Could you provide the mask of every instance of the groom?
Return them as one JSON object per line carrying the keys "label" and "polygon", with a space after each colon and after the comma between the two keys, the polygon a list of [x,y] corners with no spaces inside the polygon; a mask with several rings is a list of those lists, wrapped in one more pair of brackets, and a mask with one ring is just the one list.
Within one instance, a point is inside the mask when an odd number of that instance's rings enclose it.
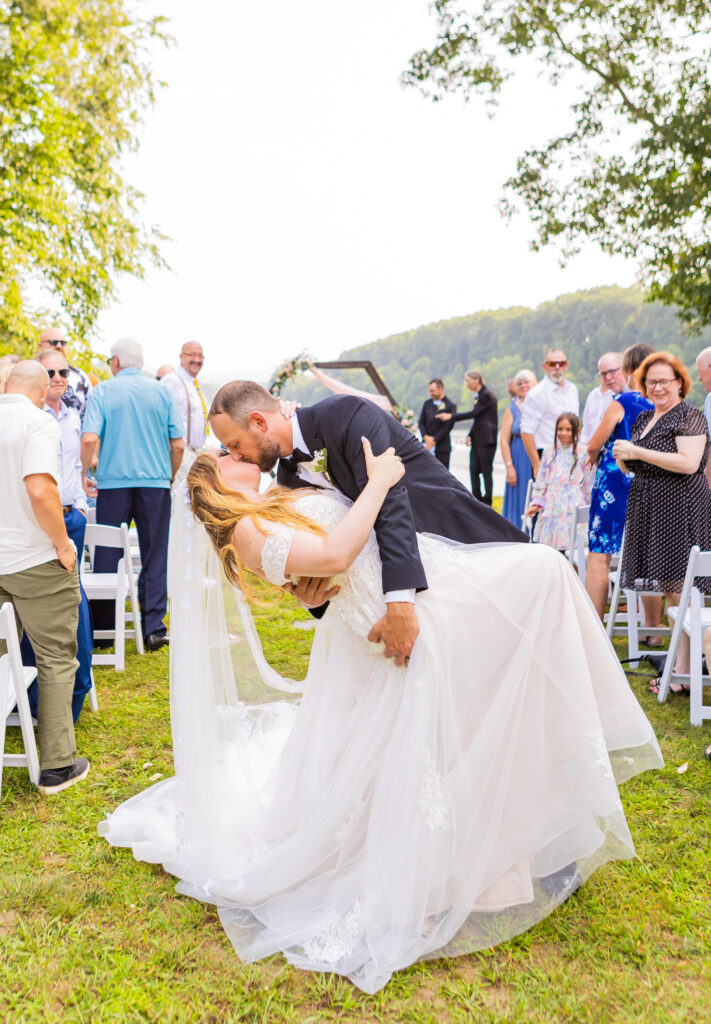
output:
{"label": "groom", "polygon": [[253,381],[232,381],[221,388],[213,400],[209,416],[214,433],[234,458],[258,465],[263,472],[271,471],[279,460],[277,481],[287,487],[314,486],[299,473],[299,463],[325,451],[326,472],[337,489],[354,501],[368,482],[361,438],[367,437],[376,456],[392,445],[407,470],[402,480],[389,491],[374,526],[382,563],[382,581],[387,607],[386,615],[372,626],[368,640],[385,643],[385,653],[399,665],[407,663],[419,629],[414,608],[414,592],[428,588],[418,549],[416,532],[427,532],[465,543],[527,542],[527,537],[486,505],[476,500],[394,417],[366,399],[337,394],[299,411],[289,420],[281,414],[279,400]]}

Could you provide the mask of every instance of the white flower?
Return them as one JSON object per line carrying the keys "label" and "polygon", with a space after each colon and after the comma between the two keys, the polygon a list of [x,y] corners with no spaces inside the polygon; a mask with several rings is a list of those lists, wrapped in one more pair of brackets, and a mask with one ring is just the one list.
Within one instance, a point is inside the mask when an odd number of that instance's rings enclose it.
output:
{"label": "white flower", "polygon": [[312,467],[314,472],[317,472],[327,474],[327,449],[324,448],[314,453]]}

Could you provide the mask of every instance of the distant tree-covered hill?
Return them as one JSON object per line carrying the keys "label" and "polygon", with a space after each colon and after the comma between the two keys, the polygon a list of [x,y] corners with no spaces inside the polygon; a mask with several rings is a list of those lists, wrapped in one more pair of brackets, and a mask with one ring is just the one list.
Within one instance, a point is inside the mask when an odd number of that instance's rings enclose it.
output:
{"label": "distant tree-covered hill", "polygon": [[[579,386],[582,400],[597,383],[597,360],[606,351],[621,351],[638,341],[675,352],[691,370],[695,385],[689,400],[701,406],[704,392],[697,380],[693,363],[699,350],[711,344],[711,327],[695,337],[686,335],[672,307],[646,302],[643,290],[636,288],[602,287],[564,295],[535,309],[519,307],[485,311],[420,327],[342,352],[341,359],[371,359],[399,404],[418,411],[427,395],[427,383],[432,377],[441,376],[451,399],[467,407],[471,398],[462,381],[466,370],[478,369],[504,406],[508,401],[506,383],[519,369],[528,368],[541,377],[541,365],[547,348],[562,348],[570,361],[569,377]],[[309,375],[295,378],[282,393],[286,397],[295,398],[306,404],[325,396],[325,389]],[[365,390],[374,391],[364,371],[335,371],[331,374]]]}

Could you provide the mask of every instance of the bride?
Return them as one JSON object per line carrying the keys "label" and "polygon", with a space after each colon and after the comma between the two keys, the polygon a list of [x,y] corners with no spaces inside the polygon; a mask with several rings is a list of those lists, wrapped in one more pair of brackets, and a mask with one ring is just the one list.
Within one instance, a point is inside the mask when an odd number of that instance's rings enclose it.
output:
{"label": "bride", "polygon": [[[405,472],[391,449],[376,459],[364,440],[369,482],[354,504],[334,491],[276,489],[260,496],[258,466],[202,453],[188,473],[189,502],[176,500],[171,528],[171,707],[176,775],[127,800],[99,828],[108,840],[178,876],[178,891],[213,903],[240,958],[250,962],[280,951],[297,967],[343,974],[369,994],[383,987],[393,972],[423,958],[459,955],[503,942],[544,918],[606,861],[635,856],[616,783],[662,763],[658,744],[578,579],[567,561],[549,547],[513,544],[464,545],[423,534],[417,538],[430,589],[416,595],[420,632],[407,667],[396,667],[366,635],[385,609],[378,549],[372,528],[387,491]],[[265,662],[243,594],[251,591],[247,570],[280,587],[298,575],[331,577],[338,590],[316,628],[303,694]]]}

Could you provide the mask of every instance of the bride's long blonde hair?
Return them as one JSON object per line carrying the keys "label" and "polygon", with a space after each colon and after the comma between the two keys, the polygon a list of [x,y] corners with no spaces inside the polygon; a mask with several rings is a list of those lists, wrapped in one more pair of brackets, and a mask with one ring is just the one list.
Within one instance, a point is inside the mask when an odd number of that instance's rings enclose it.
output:
{"label": "bride's long blonde hair", "polygon": [[229,581],[249,597],[256,598],[255,591],[245,579],[246,568],[237,554],[233,541],[235,529],[246,516],[262,534],[268,533],[258,520],[286,525],[325,536],[326,532],[321,526],[299,512],[293,505],[299,493],[284,487],[276,487],[256,501],[228,487],[221,476],[216,459],[211,454],[203,453],[196,458],[187,475],[191,509],[196,520],[204,525]]}

